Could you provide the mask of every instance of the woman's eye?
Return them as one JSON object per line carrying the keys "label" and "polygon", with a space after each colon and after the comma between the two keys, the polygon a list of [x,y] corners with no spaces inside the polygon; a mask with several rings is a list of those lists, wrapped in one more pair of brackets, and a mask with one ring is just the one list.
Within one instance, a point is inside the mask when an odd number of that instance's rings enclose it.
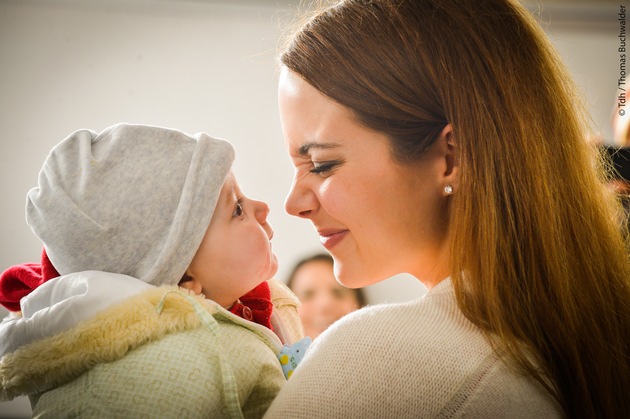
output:
{"label": "woman's eye", "polygon": [[312,162],[313,166],[313,167],[310,171],[311,173],[318,174],[325,174],[329,172],[336,167],[339,163],[338,161],[329,161],[325,162]]}
{"label": "woman's eye", "polygon": [[244,216],[244,211],[243,206],[241,200],[237,201],[233,214],[233,217],[241,217],[243,214]]}

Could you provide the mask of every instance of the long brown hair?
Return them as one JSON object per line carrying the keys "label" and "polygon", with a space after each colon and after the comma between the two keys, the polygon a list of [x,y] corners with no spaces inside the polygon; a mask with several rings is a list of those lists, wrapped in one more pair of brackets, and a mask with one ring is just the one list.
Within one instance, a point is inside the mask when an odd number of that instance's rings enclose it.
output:
{"label": "long brown hair", "polygon": [[291,37],[279,60],[327,96],[349,108],[361,124],[390,136],[393,157],[402,164],[412,164],[431,145],[446,124],[451,123],[460,165],[458,188],[450,199],[451,270],[457,301],[462,313],[485,333],[497,353],[542,384],[557,399],[569,417],[620,417],[630,412],[630,270],[624,227],[616,200],[603,186],[607,172],[594,148],[586,142],[587,128],[585,113],[567,71],[532,16],[513,0],[346,0],[319,11]]}

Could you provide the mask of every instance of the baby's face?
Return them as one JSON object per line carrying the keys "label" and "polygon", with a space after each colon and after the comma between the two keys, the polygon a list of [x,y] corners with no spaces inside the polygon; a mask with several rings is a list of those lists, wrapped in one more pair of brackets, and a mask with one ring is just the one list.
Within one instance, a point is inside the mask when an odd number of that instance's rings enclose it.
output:
{"label": "baby's face", "polygon": [[270,240],[273,235],[273,230],[266,220],[269,210],[266,203],[250,199],[244,196],[239,187],[233,174],[230,173],[221,191],[211,222],[199,248],[186,273],[192,280],[193,289],[200,290],[206,297],[215,301],[225,307],[229,307],[240,297],[254,288],[263,281],[269,279],[277,272],[277,257],[273,254]]}

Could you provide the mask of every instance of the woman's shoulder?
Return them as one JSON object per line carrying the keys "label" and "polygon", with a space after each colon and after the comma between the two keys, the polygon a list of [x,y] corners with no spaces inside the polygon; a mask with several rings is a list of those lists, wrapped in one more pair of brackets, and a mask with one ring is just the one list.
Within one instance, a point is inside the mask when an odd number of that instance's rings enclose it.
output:
{"label": "woman's shoulder", "polygon": [[[519,410],[522,406],[513,396],[531,400],[546,400],[533,383],[520,379],[498,358],[479,329],[466,319],[458,307],[451,288],[443,286],[430,292],[424,297],[411,302],[367,307],[351,314],[337,322],[315,340],[302,362],[272,406],[268,417],[340,417],[346,415],[376,417],[416,417],[419,411],[429,418],[447,410],[475,415],[476,409],[486,406],[486,412],[499,411],[512,403]],[[496,381],[502,383],[499,387],[490,385]],[[318,392],[308,391],[316,387]],[[473,399],[477,404],[469,405]]]}
{"label": "woman's shoulder", "polygon": [[445,369],[450,371],[453,382],[468,374],[487,357],[492,354],[492,348],[479,329],[466,319],[458,308],[451,292],[429,293],[422,298],[404,303],[369,306],[352,313],[338,321],[315,340],[303,361],[305,367],[312,365],[313,369],[335,368],[335,364],[341,363],[345,366],[339,370],[366,369],[366,359],[370,360],[369,373],[390,374],[394,371],[403,374],[415,373],[427,377],[424,383],[438,385]]}
{"label": "woman's shoulder", "polygon": [[322,336],[333,334],[337,340],[342,335],[346,335],[350,333],[368,333],[373,336],[399,337],[405,339],[410,336],[426,335],[442,341],[450,336],[455,342],[459,336],[466,339],[476,336],[481,337],[480,330],[468,321],[458,308],[450,281],[447,279],[437,287],[418,299],[402,303],[391,303],[368,306],[349,314],[334,324]]}

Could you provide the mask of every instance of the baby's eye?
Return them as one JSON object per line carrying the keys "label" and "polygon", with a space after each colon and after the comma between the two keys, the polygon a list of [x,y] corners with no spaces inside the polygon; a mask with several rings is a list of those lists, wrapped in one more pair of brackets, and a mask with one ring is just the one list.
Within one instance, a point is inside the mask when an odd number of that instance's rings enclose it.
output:
{"label": "baby's eye", "polygon": [[242,202],[241,200],[238,200],[235,207],[234,211],[232,215],[234,217],[240,217],[244,215],[244,211],[243,207]]}

